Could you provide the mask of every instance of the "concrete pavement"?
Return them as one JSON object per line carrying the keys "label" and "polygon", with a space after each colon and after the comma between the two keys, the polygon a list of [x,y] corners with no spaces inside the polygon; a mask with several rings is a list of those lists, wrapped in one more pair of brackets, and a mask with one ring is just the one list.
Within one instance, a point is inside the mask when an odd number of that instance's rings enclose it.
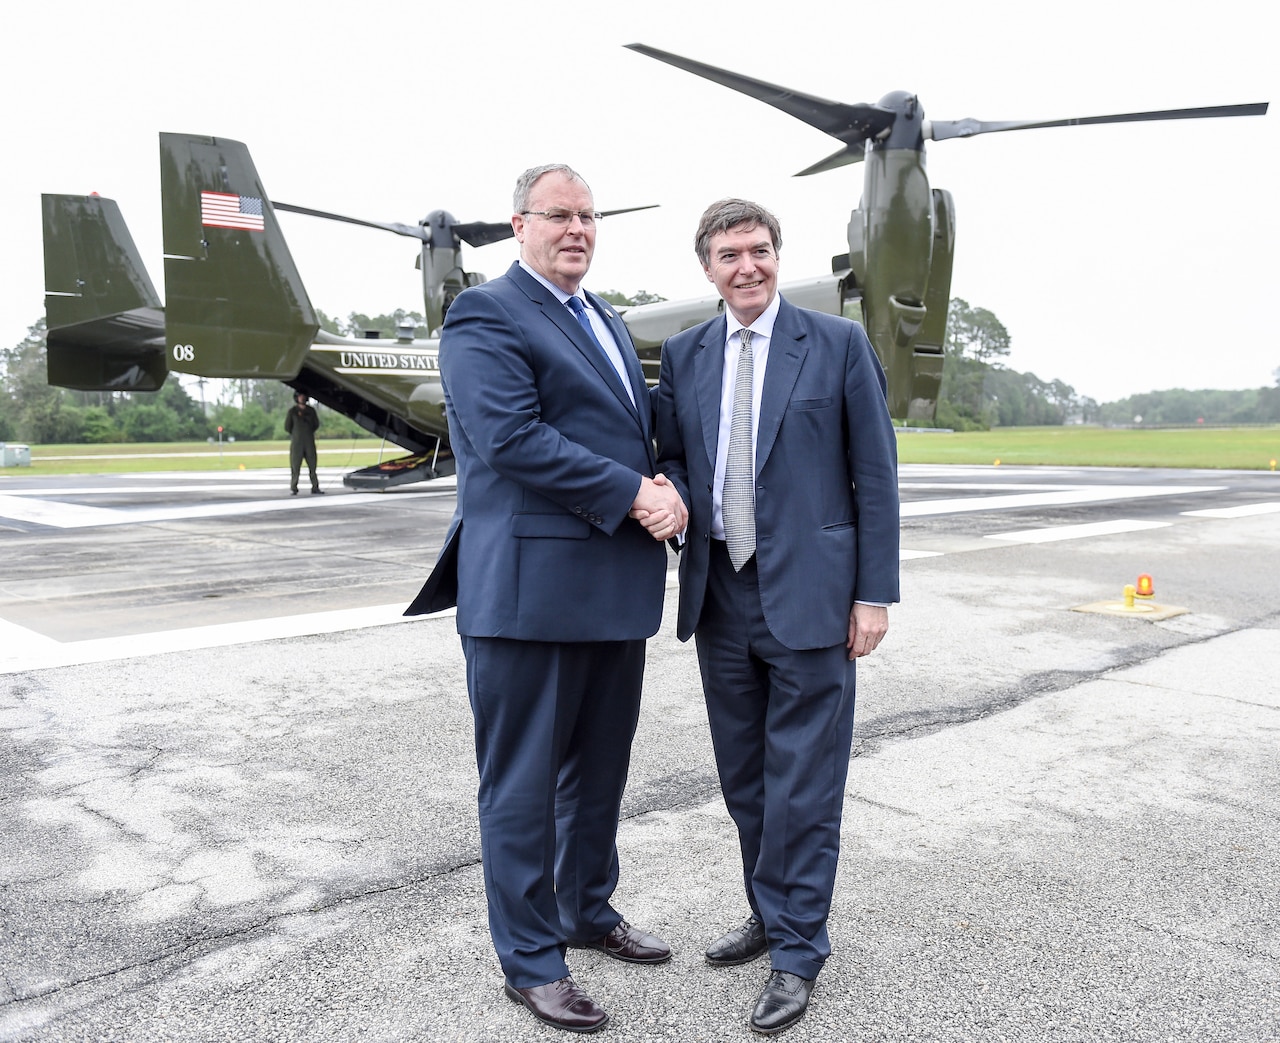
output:
{"label": "concrete pavement", "polygon": [[[1,677],[3,869],[0,873],[0,1040],[530,1040],[563,1038],[505,999],[485,928],[468,711],[454,620],[442,617],[355,631],[32,671]],[[851,769],[832,934],[835,949],[806,1018],[787,1040],[1280,1040],[1280,741],[1280,619],[1272,616],[1233,628],[1219,618],[1206,636],[1170,630],[1174,646],[1089,670],[1060,686],[1043,682],[1049,663],[1026,662],[1024,696],[987,712],[861,738]],[[620,835],[623,876],[616,902],[630,920],[670,940],[676,957],[656,969],[620,965],[592,952],[570,953],[575,976],[613,1015],[602,1039],[741,1041],[767,964],[713,971],[700,958],[708,939],[745,916],[735,838],[717,792],[692,649],[673,640],[672,612],[651,646],[644,709]],[[860,702],[903,685],[930,638],[909,628],[862,670]],[[907,572],[903,603],[929,603],[920,576]],[[1070,627],[1147,628],[1148,622],[1076,619]],[[937,684],[962,683],[971,663],[935,670]],[[935,625],[953,631],[964,619],[961,605]]]}

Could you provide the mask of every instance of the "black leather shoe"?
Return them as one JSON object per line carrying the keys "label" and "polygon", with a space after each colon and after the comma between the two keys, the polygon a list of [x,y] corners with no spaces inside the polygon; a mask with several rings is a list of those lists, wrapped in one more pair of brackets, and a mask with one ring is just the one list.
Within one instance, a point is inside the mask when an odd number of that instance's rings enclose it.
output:
{"label": "black leather shoe", "polygon": [[753,915],[740,927],[730,931],[718,939],[706,950],[705,957],[708,963],[717,966],[734,966],[751,962],[766,952],[768,947],[764,926],[760,919]]}
{"label": "black leather shoe", "polygon": [[310,491],[312,495],[324,495],[324,490],[319,488],[314,488]]}
{"label": "black leather shoe", "polygon": [[573,981],[570,975],[554,982],[540,986],[518,989],[508,982],[504,983],[505,994],[512,1000],[523,1005],[539,1020],[556,1028],[583,1033],[593,1032],[603,1027],[609,1021],[609,1015]]}
{"label": "black leather shoe", "polygon": [[769,979],[758,999],[750,1020],[750,1029],[763,1034],[773,1034],[785,1030],[800,1020],[805,1013],[815,980],[803,978],[790,972],[772,971]]}
{"label": "black leather shoe", "polygon": [[610,957],[626,962],[646,964],[655,964],[667,961],[671,955],[670,947],[659,938],[634,929],[624,918],[608,935],[593,941],[569,941],[572,947],[592,949],[603,952]]}

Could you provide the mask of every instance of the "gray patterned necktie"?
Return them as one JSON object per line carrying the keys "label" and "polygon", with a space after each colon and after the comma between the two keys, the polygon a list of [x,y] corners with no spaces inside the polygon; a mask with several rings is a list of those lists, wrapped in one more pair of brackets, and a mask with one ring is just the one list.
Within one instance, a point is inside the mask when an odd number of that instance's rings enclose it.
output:
{"label": "gray patterned necktie", "polygon": [[754,361],[751,346],[751,331],[745,328],[740,331],[740,348],[735,382],[730,434],[722,494],[722,518],[728,552],[735,571],[740,571],[755,551],[754,482],[754,449],[752,435],[753,389]]}

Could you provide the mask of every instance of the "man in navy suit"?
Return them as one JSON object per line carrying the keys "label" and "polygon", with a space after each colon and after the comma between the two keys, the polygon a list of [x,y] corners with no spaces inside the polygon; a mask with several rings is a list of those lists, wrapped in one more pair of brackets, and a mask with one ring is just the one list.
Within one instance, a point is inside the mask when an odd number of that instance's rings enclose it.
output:
{"label": "man in navy suit", "polygon": [[803,1017],[815,979],[830,951],[826,925],[832,899],[854,716],[855,659],[874,651],[888,628],[888,604],[898,600],[898,508],[895,436],[887,410],[884,374],[861,326],[843,318],[796,308],[776,293],[781,233],[775,216],[753,202],[731,199],[715,203],[704,213],[695,240],[696,254],[727,305],[726,314],[670,338],[663,349],[656,405],[658,464],[690,508],[680,565],[679,639],[695,637],[714,749],[725,802],[738,830],[750,917],[709,947],[705,958],[715,965],[741,965],[769,951],[772,972],[752,1012],[751,1027],[762,1034],[781,1031]]}
{"label": "man in navy suit", "polygon": [[457,508],[440,560],[409,614],[456,605],[475,723],[480,829],[491,935],[505,975],[505,993],[549,1025],[580,1032],[602,1028],[609,1016],[573,981],[565,960],[565,946],[590,947],[630,963],[660,963],[671,956],[667,944],[630,926],[609,902],[619,876],[616,830],[640,701],[645,641],[660,625],[667,563],[665,541],[684,527],[688,514],[673,486],[656,474],[649,396],[628,330],[606,300],[579,289],[592,258],[599,218],[587,183],[566,165],[527,170],[516,183],[512,223],[521,258],[503,276],[459,294],[447,313],[440,346],[440,367],[458,479]]}

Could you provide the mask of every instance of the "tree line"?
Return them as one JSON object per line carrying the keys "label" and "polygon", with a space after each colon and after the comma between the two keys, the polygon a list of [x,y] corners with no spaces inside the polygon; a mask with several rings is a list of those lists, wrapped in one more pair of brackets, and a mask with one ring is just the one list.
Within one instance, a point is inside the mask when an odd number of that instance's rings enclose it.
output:
{"label": "tree line", "polygon": [[[80,392],[48,385],[44,321],[42,317],[19,344],[0,351],[0,440],[39,444],[190,441],[217,438],[254,441],[285,439],[283,422],[294,393],[283,383],[260,380],[210,381],[188,377],[185,387],[173,373],[158,392]],[[957,297],[951,303],[944,346],[944,370],[935,426],[960,430],[1072,423],[1123,425],[1280,423],[1280,368],[1276,372],[1276,386],[1233,391],[1176,389],[1151,392],[1100,405],[1063,382],[1009,370],[1003,363],[1012,348],[1010,333],[993,313]],[[416,337],[426,336],[425,318],[418,312],[399,310],[387,315],[370,316],[354,312],[339,320],[318,312],[322,328],[339,335],[359,337],[372,330],[392,339],[411,326]],[[321,438],[374,437],[342,415],[318,406]],[[643,290],[630,297],[613,290],[602,295],[618,306],[656,302],[664,298]]]}
{"label": "tree line", "polygon": [[1276,386],[1239,390],[1199,390],[1171,389],[1144,393],[1101,405],[1060,380],[1043,381],[1033,373],[1020,373],[1006,368],[1001,360],[1010,354],[1012,343],[1008,331],[993,313],[959,298],[951,300],[944,346],[944,372],[935,426],[961,430],[988,429],[995,426],[1049,426],[1067,423],[1091,423],[1111,426],[1280,423],[1280,367],[1275,372]]}
{"label": "tree line", "polygon": [[[17,346],[0,350],[0,440],[42,444],[194,441],[212,439],[259,441],[288,438],[282,425],[294,392],[281,382],[264,380],[209,381],[190,377],[185,387],[173,372],[158,392],[77,391],[51,386],[47,380],[45,321],[42,317]],[[373,437],[344,415],[320,408],[320,438]]]}

